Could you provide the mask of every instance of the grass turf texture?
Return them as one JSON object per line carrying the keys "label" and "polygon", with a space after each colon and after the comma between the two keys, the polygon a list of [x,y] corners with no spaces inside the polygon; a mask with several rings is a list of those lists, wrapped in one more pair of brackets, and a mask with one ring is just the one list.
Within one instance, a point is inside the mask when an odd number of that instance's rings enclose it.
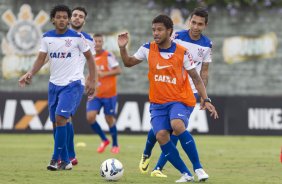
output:
{"label": "grass turf texture", "polygon": [[[109,158],[115,157],[121,161],[125,169],[123,178],[117,182],[122,184],[133,183],[147,184],[148,183],[172,183],[181,177],[178,172],[169,162],[165,168],[164,173],[168,175],[168,178],[156,178],[150,177],[150,174],[140,174],[138,166],[146,139],[145,135],[139,136],[133,136],[119,135],[119,142],[122,151],[117,155],[110,154],[110,145],[103,154],[97,154],[96,149],[100,143],[100,141],[97,136],[89,135],[75,135],[75,142],[85,142],[87,147],[77,147],[76,151],[79,164],[74,167],[72,171],[62,171],[52,172],[45,169],[50,160],[53,148],[53,136],[50,134],[0,134],[0,184],[42,184],[57,183],[76,184],[80,183],[87,184],[92,184],[109,183],[102,178],[99,173],[100,166],[103,161]],[[281,145],[281,137],[261,136],[194,136],[196,141],[201,161],[206,171],[210,176],[208,183],[213,184],[231,184],[235,183],[246,184],[252,183],[261,184],[277,184],[282,182],[282,165],[279,160]],[[152,169],[157,160],[161,149],[156,145],[152,153],[150,168]],[[187,164],[190,170],[193,170],[187,157],[178,145],[182,157]]]}

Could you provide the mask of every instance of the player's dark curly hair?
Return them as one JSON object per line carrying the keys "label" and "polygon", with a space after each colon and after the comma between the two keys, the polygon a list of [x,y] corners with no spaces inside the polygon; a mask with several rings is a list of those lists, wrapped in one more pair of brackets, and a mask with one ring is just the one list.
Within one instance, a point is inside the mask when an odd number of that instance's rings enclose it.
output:
{"label": "player's dark curly hair", "polygon": [[81,7],[76,7],[72,9],[72,14],[73,12],[73,11],[78,10],[84,12],[85,16],[86,19],[87,16],[87,12],[85,8]]}
{"label": "player's dark curly hair", "polygon": [[62,11],[63,12],[67,12],[68,16],[69,19],[71,16],[71,11],[69,7],[65,5],[57,5],[54,7],[53,8],[50,12],[50,19],[52,20],[53,17],[54,19],[56,12]]}
{"label": "player's dark curly hair", "polygon": [[172,20],[169,16],[162,14],[157,16],[153,19],[152,24],[157,23],[163,23],[166,28],[166,29],[170,29],[172,30],[170,35],[170,37],[173,32],[173,22]]}
{"label": "player's dark curly hair", "polygon": [[208,12],[205,8],[199,7],[197,8],[195,8],[191,14],[190,17],[191,19],[193,16],[194,15],[199,16],[205,18],[205,24],[209,23],[208,22]]}

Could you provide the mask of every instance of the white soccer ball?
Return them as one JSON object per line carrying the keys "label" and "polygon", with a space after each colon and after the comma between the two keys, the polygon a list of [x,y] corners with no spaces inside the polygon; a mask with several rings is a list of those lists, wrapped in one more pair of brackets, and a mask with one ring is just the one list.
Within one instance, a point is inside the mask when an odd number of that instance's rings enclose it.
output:
{"label": "white soccer ball", "polygon": [[122,163],[118,160],[114,158],[112,158],[105,160],[101,165],[100,170],[100,174],[105,180],[112,181],[116,181],[120,179],[123,175],[124,170],[123,167]]}

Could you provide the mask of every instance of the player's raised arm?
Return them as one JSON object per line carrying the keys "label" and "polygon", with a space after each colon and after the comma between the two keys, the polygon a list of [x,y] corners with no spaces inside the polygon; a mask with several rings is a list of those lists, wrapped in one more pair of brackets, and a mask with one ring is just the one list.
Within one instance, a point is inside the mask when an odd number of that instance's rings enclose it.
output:
{"label": "player's raised arm", "polygon": [[46,60],[47,53],[43,52],[39,52],[39,53],[35,62],[33,65],[32,69],[22,76],[20,78],[18,81],[19,86],[21,87],[25,87],[26,83],[28,86],[31,82],[33,74],[34,75],[38,72],[45,63],[45,58]]}
{"label": "player's raised arm", "polygon": [[120,50],[120,54],[122,58],[122,60],[124,64],[124,66],[129,67],[131,67],[138,64],[142,62],[142,61],[137,59],[133,56],[129,56],[127,52],[126,45],[128,44],[129,36],[128,38],[128,34],[127,32],[125,33],[119,34],[118,37],[118,43]]}

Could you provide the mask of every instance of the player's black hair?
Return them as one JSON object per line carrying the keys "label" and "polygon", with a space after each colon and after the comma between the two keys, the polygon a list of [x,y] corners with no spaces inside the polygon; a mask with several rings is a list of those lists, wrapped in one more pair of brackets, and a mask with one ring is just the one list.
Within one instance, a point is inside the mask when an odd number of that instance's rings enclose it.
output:
{"label": "player's black hair", "polygon": [[81,7],[76,7],[72,9],[72,14],[73,12],[73,11],[78,10],[84,12],[85,16],[86,19],[87,16],[87,12],[85,8]]}
{"label": "player's black hair", "polygon": [[68,16],[69,19],[71,16],[71,11],[69,7],[65,5],[57,5],[54,7],[53,8],[50,12],[50,19],[52,20],[55,16],[56,12],[62,11],[63,12],[67,12]]}
{"label": "player's black hair", "polygon": [[190,17],[191,19],[193,16],[194,15],[199,16],[205,18],[205,24],[209,23],[208,22],[208,12],[205,8],[199,7],[197,8],[195,8],[191,14]]}
{"label": "player's black hair", "polygon": [[166,28],[166,29],[170,29],[172,30],[170,35],[170,37],[173,31],[173,22],[172,20],[169,16],[162,14],[157,16],[153,19],[152,24],[157,23],[163,23]]}

